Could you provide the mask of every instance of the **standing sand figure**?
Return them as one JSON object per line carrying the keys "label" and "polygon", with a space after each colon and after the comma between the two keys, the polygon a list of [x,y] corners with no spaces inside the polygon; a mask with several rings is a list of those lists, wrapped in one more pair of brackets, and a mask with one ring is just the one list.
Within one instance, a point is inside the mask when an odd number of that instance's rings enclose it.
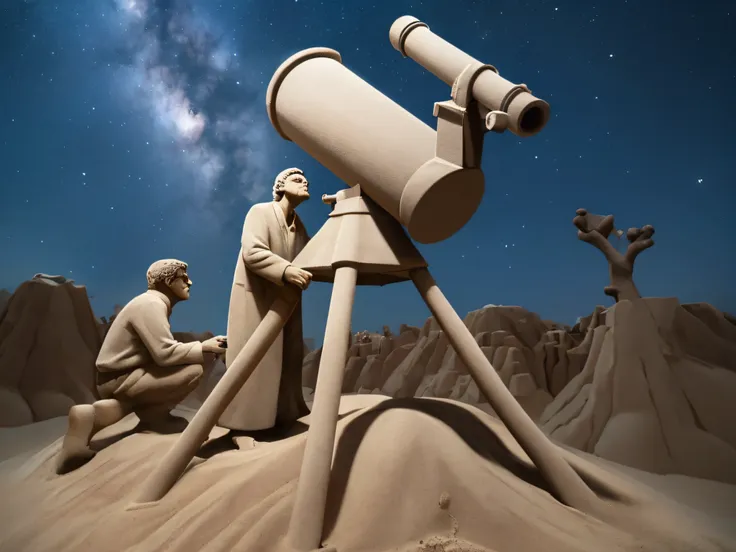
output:
{"label": "standing sand figure", "polygon": [[169,318],[176,303],[189,299],[192,282],[187,273],[187,263],[173,259],[155,261],[147,271],[148,290],[130,301],[117,315],[108,330],[97,359],[97,388],[101,399],[90,405],[75,405],[69,411],[69,426],[57,462],[57,473],[62,474],[75,469],[96,455],[89,445],[91,438],[99,431],[119,421],[130,413],[135,413],[141,421],[141,428],[164,432],[181,431],[187,421],[171,415],[170,411],[196,388],[204,372],[204,365],[213,364],[216,354],[225,353],[226,340],[225,336],[217,336],[202,342],[181,343],[175,340],[171,332]]}
{"label": "standing sand figure", "polygon": [[[253,205],[249,210],[244,221],[240,251],[236,264],[228,314],[226,365],[228,369],[286,284],[295,286],[300,290],[307,289],[312,274],[290,264],[307,243],[310,237],[295,210],[303,201],[309,199],[308,182],[302,170],[297,168],[289,168],[278,174],[273,187],[273,201]],[[301,302],[299,302],[284,328],[236,396],[219,418],[218,425],[235,430],[260,430],[288,424],[309,413],[302,392],[303,343]]]}

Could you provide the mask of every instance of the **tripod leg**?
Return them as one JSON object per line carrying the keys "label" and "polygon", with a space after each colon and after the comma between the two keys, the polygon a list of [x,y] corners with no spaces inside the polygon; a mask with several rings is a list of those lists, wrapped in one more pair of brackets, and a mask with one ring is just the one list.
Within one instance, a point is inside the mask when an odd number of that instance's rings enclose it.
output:
{"label": "tripod leg", "polygon": [[160,500],[171,488],[184,471],[198,450],[205,441],[221,415],[250,376],[275,340],[293,312],[298,301],[298,297],[290,288],[285,288],[284,295],[274,301],[268,312],[213,390],[197,412],[189,425],[159,464],[144,482],[135,503],[144,503]]}
{"label": "tripod leg", "polygon": [[554,445],[529,417],[507,389],[465,325],[443,294],[426,268],[411,271],[412,280],[457,354],[465,364],[479,388],[511,433],[540,471],[554,491],[558,499],[567,505],[589,514],[593,510],[597,510],[598,500],[596,496],[558,452]]}
{"label": "tripod leg", "polygon": [[334,444],[345,365],[348,348],[348,337],[357,280],[357,269],[349,266],[336,269],[323,347],[306,445],[286,542],[295,550],[306,551],[318,549],[321,541]]}

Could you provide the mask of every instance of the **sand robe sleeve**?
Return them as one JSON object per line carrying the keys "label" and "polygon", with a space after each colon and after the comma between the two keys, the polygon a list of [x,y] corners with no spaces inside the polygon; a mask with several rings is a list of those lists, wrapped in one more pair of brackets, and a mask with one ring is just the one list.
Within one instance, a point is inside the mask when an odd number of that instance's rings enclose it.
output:
{"label": "sand robe sleeve", "polygon": [[269,281],[280,286],[284,285],[283,275],[290,262],[274,253],[269,243],[269,226],[262,209],[250,209],[246,216],[243,228],[242,241],[242,247],[243,261],[249,270]]}
{"label": "sand robe sleeve", "polygon": [[166,305],[158,301],[147,301],[140,304],[131,318],[131,325],[157,365],[164,367],[192,364],[201,364],[204,360],[201,342],[182,343],[174,339],[172,335],[168,318]]}

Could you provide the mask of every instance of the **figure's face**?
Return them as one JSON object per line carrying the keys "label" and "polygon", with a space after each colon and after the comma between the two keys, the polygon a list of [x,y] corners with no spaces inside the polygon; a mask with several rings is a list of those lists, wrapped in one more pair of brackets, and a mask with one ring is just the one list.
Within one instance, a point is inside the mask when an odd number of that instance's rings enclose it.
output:
{"label": "figure's face", "polygon": [[289,197],[302,200],[308,199],[310,197],[308,189],[309,184],[305,176],[301,174],[292,174],[286,178],[284,188],[284,194]]}
{"label": "figure's face", "polygon": [[169,283],[169,287],[174,295],[181,300],[187,300],[190,296],[190,289],[192,282],[189,278],[188,274],[184,271],[180,270],[175,278]]}

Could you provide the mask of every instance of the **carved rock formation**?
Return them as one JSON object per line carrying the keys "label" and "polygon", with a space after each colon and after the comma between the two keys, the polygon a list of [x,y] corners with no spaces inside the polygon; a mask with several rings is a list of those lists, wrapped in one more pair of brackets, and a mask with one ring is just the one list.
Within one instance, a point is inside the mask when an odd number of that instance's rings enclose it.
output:
{"label": "carved rock formation", "polygon": [[0,289],[0,315],[1,317],[9,300],[12,295],[8,290],[4,289]]}
{"label": "carved rock formation", "polygon": [[733,402],[736,392],[736,333],[722,314],[712,307],[701,305],[681,305],[673,298],[620,301],[606,312],[605,323],[590,330],[590,352],[583,368],[544,411],[540,421],[544,430],[557,441],[619,463],[655,473],[677,473],[736,484],[736,427],[733,423]]}
{"label": "carved rock formation", "polygon": [[[704,470],[702,477],[723,478],[724,462],[731,457],[730,449],[713,444],[717,439],[735,447],[736,435],[724,416],[713,412],[727,412],[725,390],[736,391],[736,327],[725,314],[705,303],[679,305],[676,299],[643,299],[606,309],[598,305],[590,315],[580,318],[572,328],[546,321],[519,307],[487,306],[466,315],[465,322],[504,383],[524,409],[556,439],[571,446],[644,469],[692,473],[684,460],[632,456],[623,458],[613,437],[627,434],[616,430],[602,434],[615,389],[616,401],[626,403],[632,395],[647,396],[649,385],[658,404],[676,399],[686,406],[685,419],[691,407],[681,401],[684,394],[692,405],[694,425],[716,424],[716,429],[706,429],[702,441],[715,448],[713,466]],[[420,331],[406,327],[396,336],[363,332],[356,334],[346,362],[343,393],[380,394],[401,398],[414,396],[448,398],[471,404],[494,413],[433,318],[429,318]],[[638,376],[629,383],[625,374],[642,372],[640,356],[653,347],[660,349],[657,371],[672,370],[670,388]],[[643,442],[621,450],[645,451],[650,444],[662,454],[664,436],[656,437],[643,425],[630,436]],[[318,348],[305,358],[303,385],[313,392],[321,352]],[[593,373],[609,373],[613,347],[618,351],[616,371],[624,381],[613,386],[611,377],[594,385]],[[636,407],[648,411],[629,418],[653,424],[661,406]],[[668,430],[670,438],[682,440],[689,431],[670,421],[677,429]],[[723,387],[714,390],[713,411],[697,413],[708,406],[708,395],[723,380]],[[620,313],[636,304],[636,316]],[[609,340],[605,355],[600,356],[604,338]],[[607,334],[609,330],[624,325],[628,328]],[[653,312],[647,320],[643,313],[648,309]],[[669,362],[670,368],[658,366]]]}
{"label": "carved rock formation", "polygon": [[[353,336],[348,354],[343,382],[343,393],[371,394],[378,393],[399,398],[417,396],[455,399],[472,405],[482,405],[485,401],[478,388],[435,320],[430,317],[421,328],[402,324],[396,336],[386,326],[381,333],[359,332]],[[542,410],[552,399],[547,379],[555,379],[560,390],[585,362],[574,356],[571,362],[567,361],[566,351],[579,345],[583,337],[553,337],[559,334],[566,335],[565,326],[540,319],[537,315],[519,307],[489,305],[467,314],[465,323],[506,385],[510,387],[513,379],[517,376],[513,388],[519,401],[533,416],[538,417]],[[321,353],[320,348],[305,356],[303,372],[303,385],[311,391],[315,388]],[[541,343],[552,342],[557,346],[535,349]],[[549,364],[550,378],[545,373],[545,364]],[[484,410],[491,410],[486,404]]]}
{"label": "carved rock formation", "polygon": [[18,426],[67,414],[73,404],[94,402],[96,393],[94,383],[94,364],[101,342],[97,323],[91,308],[85,287],[76,285],[71,282],[43,276],[22,283],[9,299],[0,317],[0,426]]}

